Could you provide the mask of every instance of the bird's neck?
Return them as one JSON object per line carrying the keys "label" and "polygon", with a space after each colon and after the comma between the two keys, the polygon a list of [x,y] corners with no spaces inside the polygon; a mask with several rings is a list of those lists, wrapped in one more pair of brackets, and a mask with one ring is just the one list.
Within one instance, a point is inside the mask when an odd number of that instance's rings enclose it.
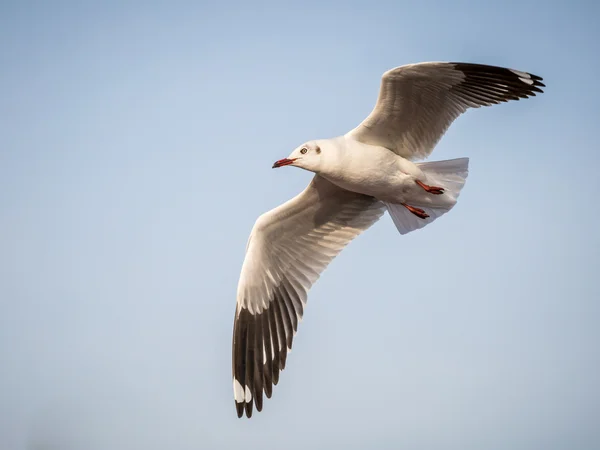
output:
{"label": "bird's neck", "polygon": [[340,136],[334,138],[316,141],[318,146],[322,149],[322,162],[319,169],[319,174],[331,180],[335,180],[343,178],[347,172],[348,167],[352,162],[353,158],[351,144],[345,136]]}
{"label": "bird's neck", "polygon": [[316,142],[322,151],[321,155],[322,161],[320,173],[324,175],[328,174],[332,171],[337,172],[340,167],[338,166],[342,165],[346,151],[346,139],[343,135],[329,139],[317,140]]}

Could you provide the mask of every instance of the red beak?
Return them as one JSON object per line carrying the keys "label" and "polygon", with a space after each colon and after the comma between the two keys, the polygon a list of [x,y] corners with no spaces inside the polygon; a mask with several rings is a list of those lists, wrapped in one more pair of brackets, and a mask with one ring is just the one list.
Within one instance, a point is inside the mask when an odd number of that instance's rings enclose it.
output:
{"label": "red beak", "polygon": [[292,164],[296,159],[296,158],[291,159],[285,158],[275,162],[272,167],[272,168],[276,168]]}

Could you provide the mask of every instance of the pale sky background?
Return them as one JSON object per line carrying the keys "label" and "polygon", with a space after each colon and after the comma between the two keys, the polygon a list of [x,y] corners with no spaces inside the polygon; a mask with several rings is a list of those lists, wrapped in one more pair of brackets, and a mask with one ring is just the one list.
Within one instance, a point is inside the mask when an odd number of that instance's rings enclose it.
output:
{"label": "pale sky background", "polygon": [[[600,3],[593,1],[422,1],[300,2],[2,2],[0,9],[0,448],[4,450],[313,449],[415,449],[472,450],[600,449],[600,258],[599,145]],[[258,215],[297,194],[312,175],[294,168],[271,170],[272,163],[306,140],[341,135],[358,124],[373,108],[382,73],[395,66],[427,60],[457,60],[507,66],[544,76],[547,93],[532,99],[468,112],[456,121],[432,155],[433,160],[470,156],[470,176],[456,209],[430,226],[401,237],[387,215],[336,258],[310,293],[308,307],[285,370],[271,400],[250,421],[237,419],[231,391],[231,336],[237,283],[248,235]]]}

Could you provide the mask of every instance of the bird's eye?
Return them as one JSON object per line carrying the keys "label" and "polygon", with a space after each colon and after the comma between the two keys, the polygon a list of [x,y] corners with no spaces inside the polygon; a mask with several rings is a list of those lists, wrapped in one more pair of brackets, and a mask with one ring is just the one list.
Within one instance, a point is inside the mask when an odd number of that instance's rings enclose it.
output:
{"label": "bird's eye", "polygon": [[306,154],[308,150],[306,149],[308,148],[302,148],[300,151],[301,154]]}

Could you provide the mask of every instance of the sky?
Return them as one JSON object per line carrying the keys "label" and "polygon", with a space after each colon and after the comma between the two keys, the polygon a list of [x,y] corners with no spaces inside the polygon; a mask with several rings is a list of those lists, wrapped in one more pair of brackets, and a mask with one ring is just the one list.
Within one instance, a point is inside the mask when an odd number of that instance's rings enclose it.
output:
{"label": "sky", "polygon": [[[313,449],[347,448],[476,450],[600,449],[600,327],[600,290],[596,278],[600,264],[599,147],[595,138],[600,120],[598,2],[588,1],[394,1],[218,2],[57,2],[3,1],[0,8],[0,446],[6,450]],[[401,237],[388,215],[349,245],[314,286],[288,362],[272,397],[251,420],[236,418],[231,381],[231,339],[237,284],[248,236],[256,217],[302,191],[312,174],[293,168],[271,170],[271,164],[307,140],[342,135],[362,121],[374,106],[382,72],[403,64],[438,60],[474,62],[510,67],[543,76],[547,92],[531,99],[467,112],[455,121],[429,159],[470,158],[470,176],[454,210],[421,230]]]}

